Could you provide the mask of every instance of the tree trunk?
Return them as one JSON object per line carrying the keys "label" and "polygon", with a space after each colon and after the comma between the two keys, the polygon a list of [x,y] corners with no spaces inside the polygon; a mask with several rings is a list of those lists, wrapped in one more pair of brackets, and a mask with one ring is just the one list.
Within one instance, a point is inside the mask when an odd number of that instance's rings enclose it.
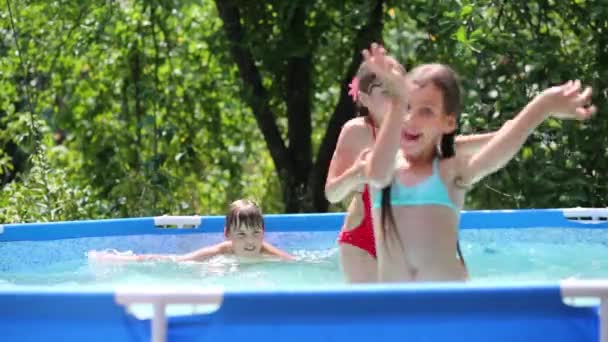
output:
{"label": "tree trunk", "polygon": [[237,65],[243,84],[244,99],[252,110],[258,126],[262,133],[281,183],[286,211],[291,212],[299,211],[299,205],[292,193],[297,189],[297,182],[293,181],[294,169],[289,152],[282,138],[276,122],[276,116],[271,109],[269,95],[262,83],[261,75],[247,46],[238,7],[232,1],[216,0],[216,6],[219,15],[223,22],[224,29],[230,45],[230,52]]}
{"label": "tree trunk", "polygon": [[308,41],[305,23],[308,14],[302,6],[297,6],[286,29],[286,38],[301,47],[307,47],[302,54],[288,57],[284,78],[285,99],[287,107],[289,150],[292,162],[294,166],[291,174],[286,175],[287,185],[284,191],[284,199],[286,206],[286,212],[311,211],[312,207],[311,202],[307,197],[309,178],[313,165],[312,160],[312,126],[311,122],[312,108],[312,100],[313,52],[312,43]]}
{"label": "tree trunk", "polygon": [[313,54],[312,43],[306,40],[306,29],[305,21],[307,17],[304,7],[297,7],[287,30],[287,39],[295,40],[309,47],[305,53],[289,57],[286,64],[284,79],[284,95],[287,108],[289,146],[283,141],[270,105],[270,97],[262,82],[261,76],[246,42],[239,9],[234,1],[216,0],[216,6],[229,42],[231,54],[237,65],[243,84],[244,99],[252,110],[259,128],[262,132],[281,183],[285,212],[315,211],[320,212],[328,211],[328,203],[324,194],[324,186],[328,168],[341,127],[349,119],[353,117],[355,107],[347,92],[347,86],[362,60],[360,51],[374,41],[381,41],[382,32],[383,0],[377,0],[370,13],[368,22],[358,31],[354,42],[352,60],[342,81],[343,85],[339,101],[330,121],[315,163],[312,160],[312,129],[311,124],[312,98]]}

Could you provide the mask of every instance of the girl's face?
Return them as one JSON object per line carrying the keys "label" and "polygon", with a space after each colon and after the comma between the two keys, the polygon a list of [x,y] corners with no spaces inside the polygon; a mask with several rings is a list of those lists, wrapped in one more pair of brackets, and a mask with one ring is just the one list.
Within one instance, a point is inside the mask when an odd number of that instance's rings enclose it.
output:
{"label": "girl's face", "polygon": [[259,257],[262,251],[262,248],[264,236],[264,231],[262,227],[257,226],[253,227],[246,224],[241,224],[239,227],[233,228],[227,236],[228,240],[232,241],[234,254],[237,256],[250,257]]}
{"label": "girl's face", "polygon": [[428,84],[424,86],[411,85],[410,89],[409,104],[405,114],[401,138],[401,146],[406,155],[416,156],[433,151],[440,141],[442,135],[450,133],[454,131],[456,127],[456,121],[455,116],[444,111],[442,90],[433,84]]}
{"label": "girl's face", "polygon": [[374,82],[369,87],[368,93],[361,91],[359,95],[361,103],[366,107],[367,107],[373,120],[378,125],[381,123],[384,116],[390,109],[390,97],[388,97],[386,92],[383,87],[381,82]]}

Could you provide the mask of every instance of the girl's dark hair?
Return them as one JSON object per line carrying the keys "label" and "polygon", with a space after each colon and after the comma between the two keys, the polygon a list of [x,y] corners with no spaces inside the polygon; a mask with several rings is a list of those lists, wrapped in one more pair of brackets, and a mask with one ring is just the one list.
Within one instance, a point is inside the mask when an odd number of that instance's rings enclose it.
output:
{"label": "girl's dark hair", "polygon": [[264,223],[262,211],[256,203],[250,200],[244,199],[236,200],[231,204],[225,219],[226,234],[228,234],[242,225],[246,225],[250,227],[260,227],[264,230]]}
{"label": "girl's dark hair", "polygon": [[[371,72],[366,66],[364,62],[360,67],[357,73],[356,77],[358,78],[359,86],[359,90],[367,94],[371,93],[372,85],[380,83],[375,73]],[[362,104],[357,99],[356,103],[357,109],[357,115],[365,118],[366,120],[370,119],[370,113],[368,108]]]}
{"label": "girl's dark hair", "polygon": [[[462,105],[461,96],[461,92],[457,74],[448,65],[438,64],[426,64],[415,68],[408,74],[408,78],[416,85],[420,87],[424,87],[430,84],[440,89],[443,95],[443,112],[449,115],[454,115],[457,119],[460,114]],[[388,224],[394,230],[396,225],[390,202],[391,185],[382,189],[381,206],[381,213],[382,231],[385,236],[388,232],[387,228]],[[455,156],[455,130],[454,132],[443,135],[441,140],[439,153],[442,158],[449,158]],[[459,243],[457,249],[461,262],[465,265],[460,249]],[[396,238],[400,236],[394,231]]]}

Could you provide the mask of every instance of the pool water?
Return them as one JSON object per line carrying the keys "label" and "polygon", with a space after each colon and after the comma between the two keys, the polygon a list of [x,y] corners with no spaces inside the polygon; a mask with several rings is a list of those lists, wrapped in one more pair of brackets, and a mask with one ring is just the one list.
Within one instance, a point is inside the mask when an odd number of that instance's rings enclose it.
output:
{"label": "pool water", "polygon": [[[336,232],[294,232],[290,233],[266,233],[269,242],[296,255],[297,262],[266,261],[257,263],[240,263],[234,257],[220,256],[201,263],[173,263],[161,262],[118,264],[89,262],[85,254],[91,250],[113,249],[138,253],[185,253],[223,240],[222,234],[156,235],[67,239],[52,241],[25,241],[0,244],[0,288],[28,285],[85,289],[110,289],[118,287],[165,286],[175,287],[223,287],[229,289],[316,287],[343,284],[336,241]],[[485,283],[547,281],[569,278],[589,279],[608,278],[608,230],[588,229],[537,228],[533,229],[490,229],[461,231],[461,245],[472,281]]]}

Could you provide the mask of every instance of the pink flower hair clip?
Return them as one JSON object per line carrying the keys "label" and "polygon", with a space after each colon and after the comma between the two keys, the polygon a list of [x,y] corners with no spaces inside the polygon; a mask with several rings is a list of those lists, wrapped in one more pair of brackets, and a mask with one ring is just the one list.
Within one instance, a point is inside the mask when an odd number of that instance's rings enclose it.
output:
{"label": "pink flower hair clip", "polygon": [[349,85],[349,89],[348,94],[349,95],[352,97],[354,102],[357,102],[358,98],[359,88],[359,78],[355,76]]}

